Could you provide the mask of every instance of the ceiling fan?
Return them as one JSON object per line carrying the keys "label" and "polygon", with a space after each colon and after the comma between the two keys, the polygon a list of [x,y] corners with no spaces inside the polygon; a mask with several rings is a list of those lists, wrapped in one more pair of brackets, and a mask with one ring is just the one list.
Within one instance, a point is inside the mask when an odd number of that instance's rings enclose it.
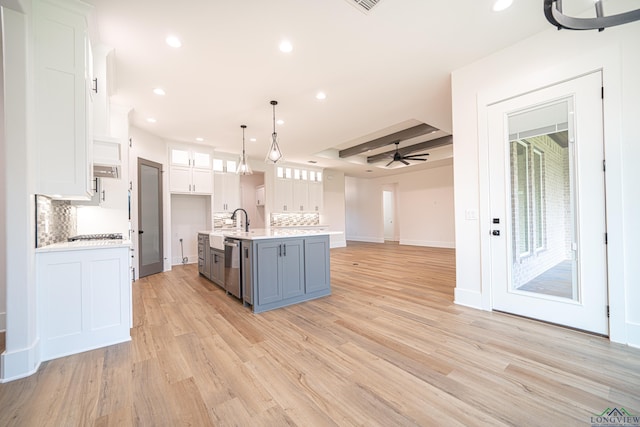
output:
{"label": "ceiling fan", "polygon": [[389,167],[392,163],[398,161],[406,165],[410,164],[407,160],[424,161],[428,160],[421,157],[430,155],[428,153],[412,155],[402,155],[399,151],[399,141],[395,142],[396,149],[393,155],[393,159],[384,167]]}

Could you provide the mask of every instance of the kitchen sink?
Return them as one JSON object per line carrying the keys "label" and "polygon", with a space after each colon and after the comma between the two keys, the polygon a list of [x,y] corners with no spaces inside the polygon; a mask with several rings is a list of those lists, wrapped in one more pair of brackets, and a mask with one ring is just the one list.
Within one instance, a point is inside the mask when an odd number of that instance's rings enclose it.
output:
{"label": "kitchen sink", "polygon": [[217,233],[210,233],[209,238],[210,242],[210,246],[211,248],[224,251],[224,242],[225,238],[221,232]]}

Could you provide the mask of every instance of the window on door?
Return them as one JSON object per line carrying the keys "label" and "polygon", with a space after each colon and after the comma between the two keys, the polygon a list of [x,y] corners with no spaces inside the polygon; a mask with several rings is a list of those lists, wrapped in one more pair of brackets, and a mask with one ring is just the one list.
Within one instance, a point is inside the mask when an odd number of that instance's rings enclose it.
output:
{"label": "window on door", "polygon": [[546,239],[545,216],[545,175],[544,170],[545,166],[543,151],[545,135],[537,138],[517,140],[511,142],[512,187],[511,195],[513,216],[512,220],[513,228],[513,253],[516,260],[530,256],[544,249]]}

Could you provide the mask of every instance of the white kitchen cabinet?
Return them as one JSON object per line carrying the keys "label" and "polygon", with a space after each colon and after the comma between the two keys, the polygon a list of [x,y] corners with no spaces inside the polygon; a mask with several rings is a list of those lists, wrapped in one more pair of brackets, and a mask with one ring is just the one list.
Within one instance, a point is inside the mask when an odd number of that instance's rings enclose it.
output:
{"label": "white kitchen cabinet", "polygon": [[292,165],[276,166],[274,181],[274,212],[318,212],[322,211],[322,172],[318,170],[299,167]]}
{"label": "white kitchen cabinet", "polygon": [[90,84],[89,91],[92,101],[92,118],[93,135],[110,135],[110,101],[109,96],[112,89],[110,86],[109,73],[110,70],[109,63],[114,52],[100,43],[95,43],[90,45],[92,49],[93,60],[88,63],[93,66],[90,75]]}
{"label": "white kitchen cabinet", "polygon": [[55,250],[36,253],[37,287],[42,358],[44,361],[130,340],[130,329],[132,321],[131,283],[129,279],[129,265],[130,247],[122,245],[115,247],[102,246],[97,249],[69,250]]}
{"label": "white kitchen cabinet", "polygon": [[293,186],[293,180],[285,178],[276,178],[274,188],[275,192],[274,193],[275,197],[274,198],[275,202],[273,212],[290,212],[295,211],[294,207]]}
{"label": "white kitchen cabinet", "polygon": [[322,212],[323,208],[323,186],[322,182],[314,182],[312,181],[308,183],[308,211],[318,212]]}
{"label": "white kitchen cabinet", "polygon": [[72,0],[53,3],[41,0],[34,2],[34,86],[36,165],[36,193],[62,198],[87,198],[92,195],[91,188],[91,114],[89,89],[90,83],[89,67],[90,47],[87,32],[86,14],[90,11],[86,4]]}
{"label": "white kitchen cabinet", "polygon": [[213,194],[213,189],[212,152],[203,148],[187,147],[170,147],[170,192],[175,193],[206,194]]}
{"label": "white kitchen cabinet", "polygon": [[240,198],[240,176],[233,172],[214,172],[214,179],[213,208],[214,212],[230,212],[241,207]]}

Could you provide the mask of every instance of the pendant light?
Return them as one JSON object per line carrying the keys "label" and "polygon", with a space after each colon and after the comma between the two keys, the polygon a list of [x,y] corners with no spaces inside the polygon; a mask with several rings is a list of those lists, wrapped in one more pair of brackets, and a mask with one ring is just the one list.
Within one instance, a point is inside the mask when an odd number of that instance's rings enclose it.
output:
{"label": "pendant light", "polygon": [[245,151],[245,133],[246,125],[241,125],[242,131],[242,154],[239,160],[238,166],[236,172],[239,175],[250,175],[253,173],[247,161]]}
{"label": "pendant light", "polygon": [[277,140],[277,134],[275,128],[276,121],[275,118],[275,106],[277,105],[277,101],[271,101],[270,103],[273,107],[273,125],[272,142],[268,153],[267,154],[265,161],[269,161],[275,164],[279,160],[282,158],[282,153],[280,150]]}

